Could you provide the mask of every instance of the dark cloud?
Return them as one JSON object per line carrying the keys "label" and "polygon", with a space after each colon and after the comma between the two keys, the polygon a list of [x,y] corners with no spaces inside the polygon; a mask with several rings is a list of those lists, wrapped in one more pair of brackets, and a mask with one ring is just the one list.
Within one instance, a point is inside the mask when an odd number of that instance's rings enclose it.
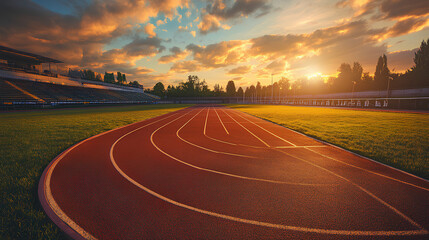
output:
{"label": "dark cloud", "polygon": [[218,0],[209,5],[206,8],[206,12],[209,14],[214,15],[223,19],[228,19],[248,16],[259,11],[259,15],[268,13],[272,8],[270,1],[266,0],[242,0],[230,1]]}
{"label": "dark cloud", "polygon": [[171,54],[160,57],[158,61],[160,62],[158,63],[168,63],[173,62],[184,59],[188,54],[188,52],[186,51],[182,51],[180,48],[176,47],[171,47],[170,50]]}
{"label": "dark cloud", "polygon": [[229,29],[229,26],[221,23],[233,19],[238,19],[242,17],[246,17],[257,13],[257,17],[261,16],[266,14],[273,9],[272,5],[270,0],[214,0],[205,8],[201,16],[201,21],[198,26],[200,33],[205,34],[216,31],[222,28]]}
{"label": "dark cloud", "polygon": [[406,16],[415,16],[413,17],[428,15],[429,13],[429,2],[426,0],[384,0],[381,4],[380,9],[383,14],[385,18],[400,18]]}
{"label": "dark cloud", "polygon": [[410,33],[410,32],[414,32],[419,29],[421,28],[429,25],[429,20],[425,18],[411,18],[396,22],[395,25],[388,29],[387,33],[386,33],[388,37],[394,37]]}
{"label": "dark cloud", "polygon": [[149,38],[137,38],[135,39],[130,43],[126,45],[122,48],[126,52],[128,56],[138,56],[140,57],[153,56],[165,50],[165,47],[161,45],[162,40],[156,37],[153,37]]}

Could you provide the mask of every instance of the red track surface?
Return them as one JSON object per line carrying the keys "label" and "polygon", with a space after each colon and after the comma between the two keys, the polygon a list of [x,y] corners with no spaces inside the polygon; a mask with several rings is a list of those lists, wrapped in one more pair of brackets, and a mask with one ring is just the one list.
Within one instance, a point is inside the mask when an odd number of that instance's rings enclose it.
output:
{"label": "red track surface", "polygon": [[137,123],[90,138],[72,147],[57,157],[45,171],[39,185],[39,196],[44,209],[55,223],[74,238],[123,239],[208,239],[265,239],[269,238],[282,239],[429,239],[429,183],[424,180],[312,139],[282,127],[232,109],[217,107],[199,106],[182,110]]}

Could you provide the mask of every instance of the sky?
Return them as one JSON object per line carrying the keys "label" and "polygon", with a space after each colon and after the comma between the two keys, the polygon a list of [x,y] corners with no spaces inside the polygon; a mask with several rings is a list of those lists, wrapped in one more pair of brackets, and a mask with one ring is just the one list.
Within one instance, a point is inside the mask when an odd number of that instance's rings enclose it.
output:
{"label": "sky", "polygon": [[12,1],[0,1],[0,45],[35,53],[63,61],[72,69],[86,68],[101,73],[119,71],[126,74],[128,81],[137,81],[148,88],[160,81],[166,85],[176,85],[192,74],[206,80],[210,88],[217,83],[225,87],[229,80],[234,80],[236,86],[246,87],[258,81],[265,85],[284,77],[294,80],[303,77],[324,77],[335,76],[341,63],[360,62],[366,72],[373,74],[378,57],[386,53],[389,68],[397,72],[402,72],[413,66],[413,57],[421,42],[429,38],[429,5],[427,0],[317,0],[313,1],[287,0],[16,0]]}

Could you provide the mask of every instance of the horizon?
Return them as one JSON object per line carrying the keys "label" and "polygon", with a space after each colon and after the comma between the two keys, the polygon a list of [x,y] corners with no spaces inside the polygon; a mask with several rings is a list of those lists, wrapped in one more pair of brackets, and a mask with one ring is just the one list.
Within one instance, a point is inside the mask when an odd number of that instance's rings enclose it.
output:
{"label": "horizon", "polygon": [[411,4],[406,1],[367,0],[363,1],[354,0],[316,1],[309,2],[273,0],[227,0],[205,1],[190,0],[146,1],[85,1],[24,0],[11,2],[0,2],[2,19],[0,45],[34,53],[64,61],[71,68],[90,69],[99,73],[119,71],[126,74],[128,81],[137,81],[147,87],[161,82],[165,85],[176,85],[185,80],[188,75],[196,75],[206,80],[211,89],[216,83],[224,87],[233,79],[237,87],[255,86],[258,81],[263,85],[270,85],[272,73],[276,82],[283,76],[294,80],[301,78],[327,78],[338,74],[337,70],[341,64],[359,62],[365,71],[373,75],[378,57],[386,53],[389,68],[397,72],[403,72],[413,66],[413,57],[421,42],[429,37],[429,6],[422,0],[418,0]]}

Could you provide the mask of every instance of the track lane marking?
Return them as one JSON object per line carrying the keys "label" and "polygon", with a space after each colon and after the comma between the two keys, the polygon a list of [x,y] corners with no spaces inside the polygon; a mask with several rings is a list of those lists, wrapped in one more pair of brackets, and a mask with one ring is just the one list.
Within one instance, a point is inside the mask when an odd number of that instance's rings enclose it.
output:
{"label": "track lane marking", "polygon": [[412,186],[426,191],[429,191],[429,189],[424,187],[420,186],[410,183],[404,181],[391,177],[385,175],[369,170],[362,168],[352,164],[347,163],[342,161],[326,155],[313,150],[309,148],[305,147],[306,149],[324,157],[344,164],[358,169],[363,170],[370,173],[386,178],[395,181],[400,182],[400,183]]}
{"label": "track lane marking", "polygon": [[[346,165],[362,170],[379,176],[382,177],[395,181],[411,186],[427,191],[429,191],[429,189],[424,187],[419,186],[408,182],[404,181],[379,173],[363,168],[359,167],[355,165],[351,164],[345,162],[328,156],[318,152],[311,149],[307,146],[304,147],[304,148],[315,153],[327,158]],[[245,119],[248,121],[251,121],[247,119]],[[376,163],[379,163],[375,161],[373,161]],[[303,134],[302,134],[302,135],[306,136]]]}
{"label": "track lane marking", "polygon": [[[76,223],[60,208],[58,204],[55,200],[52,193],[50,185],[51,185],[51,180],[52,174],[57,164],[70,152],[77,147],[86,142],[114,131],[119,130],[137,123],[133,123],[128,125],[107,131],[94,136],[88,138],[74,145],[59,155],[49,167],[46,174],[44,181],[43,187],[43,191],[45,196],[46,202],[57,217],[65,224],[78,234],[85,239],[96,240],[97,238],[92,235],[81,227]],[[173,113],[173,114],[146,125],[147,126],[165,119],[166,119],[179,113]]]}
{"label": "track lane marking", "polygon": [[187,140],[180,136],[179,132],[192,120],[202,111],[205,109],[202,109],[194,116],[190,119],[176,131],[176,136],[181,140],[184,142],[201,149],[211,152],[219,154],[231,155],[232,156],[248,158],[255,158],[257,157],[245,155],[218,151],[201,146],[191,142]]}
{"label": "track lane marking", "polygon": [[[265,149],[269,149],[271,148],[257,146],[249,145],[245,144],[235,143],[224,141],[210,136],[206,134],[203,134],[207,137],[212,140],[226,144],[231,145],[238,146],[242,146],[246,147],[255,148],[261,149],[261,148]],[[325,145],[316,145],[312,146],[277,146],[272,148],[295,148],[314,147],[328,147]],[[237,123],[233,121],[231,122],[228,123]],[[213,109],[216,111],[216,108]],[[246,119],[246,123],[248,122]],[[207,115],[206,118],[208,117]],[[244,121],[243,123],[245,123]],[[219,115],[218,116],[219,118]],[[207,122],[207,119],[206,120]]]}
{"label": "track lane marking", "polygon": [[[150,139],[153,146],[160,152],[174,160],[191,167],[202,171],[205,171],[217,174],[241,179],[271,183],[278,184],[294,185],[311,186],[333,186],[338,184],[324,184],[302,183],[288,182],[265,179],[249,177],[233,174],[214,170],[201,167],[194,165],[179,159],[171,155],[164,151],[156,145],[153,139],[154,134],[159,130],[177,120],[183,117],[184,115],[180,117],[175,119],[168,123],[160,127],[153,132],[152,133]],[[114,146],[112,145],[111,151],[112,150]],[[116,145],[116,142],[113,144]]]}
{"label": "track lane marking", "polygon": [[413,225],[421,230],[425,230],[426,231],[423,227],[407,216],[386,202],[378,197],[374,194],[373,193],[357,184],[343,176],[336,173],[318,165],[304,159],[295,155],[278,150],[278,151],[283,153],[284,154],[295,158],[303,161],[309,164],[319,168],[332,174],[346,181],[352,185],[356,187],[370,196],[382,204],[386,207],[390,209],[397,214]]}
{"label": "track lane marking", "polygon": [[[325,229],[302,227],[270,223],[242,218],[235,217],[228,215],[223,214],[201,209],[175,201],[160,194],[144,186],[133,179],[127,175],[120,169],[115,160],[113,154],[113,150],[116,144],[122,139],[128,135],[136,131],[137,130],[133,130],[117,139],[110,149],[110,158],[111,162],[115,168],[124,178],[137,187],[154,196],[164,201],[179,207],[187,209],[195,212],[228,220],[254,225],[273,228],[285,230],[289,230],[312,233],[340,235],[363,236],[396,236],[419,235],[428,234],[429,232],[421,227],[420,230],[394,231],[365,231],[343,230]],[[154,133],[154,131],[151,136],[151,140]],[[176,119],[171,122],[177,121]],[[184,115],[180,117],[179,118],[183,117]]]}
{"label": "track lane marking", "polygon": [[243,117],[235,111],[232,112],[236,113],[234,114],[249,122],[258,127],[274,136],[279,139],[296,147],[297,145],[277,135],[255,123],[254,122],[247,119]]}
{"label": "track lane marking", "polygon": [[221,110],[226,114],[239,125],[252,135],[260,141],[269,148],[270,148],[270,145],[269,145],[264,141],[261,139],[248,129],[238,122],[233,118],[223,109]]}
{"label": "track lane marking", "polygon": [[215,107],[214,110],[219,120],[227,134],[229,135],[229,133],[226,127],[220,117]]}
{"label": "track lane marking", "polygon": [[305,162],[309,164],[319,168],[332,174],[348,182],[352,185],[356,187],[370,196],[386,207],[390,209],[398,215],[400,216],[414,226],[422,230],[426,231],[423,227],[407,216],[389,204],[378,197],[377,196],[366,189],[357,184],[343,176],[340,175],[323,167],[306,160],[302,158],[280,150],[276,150],[284,154],[295,158]]}

